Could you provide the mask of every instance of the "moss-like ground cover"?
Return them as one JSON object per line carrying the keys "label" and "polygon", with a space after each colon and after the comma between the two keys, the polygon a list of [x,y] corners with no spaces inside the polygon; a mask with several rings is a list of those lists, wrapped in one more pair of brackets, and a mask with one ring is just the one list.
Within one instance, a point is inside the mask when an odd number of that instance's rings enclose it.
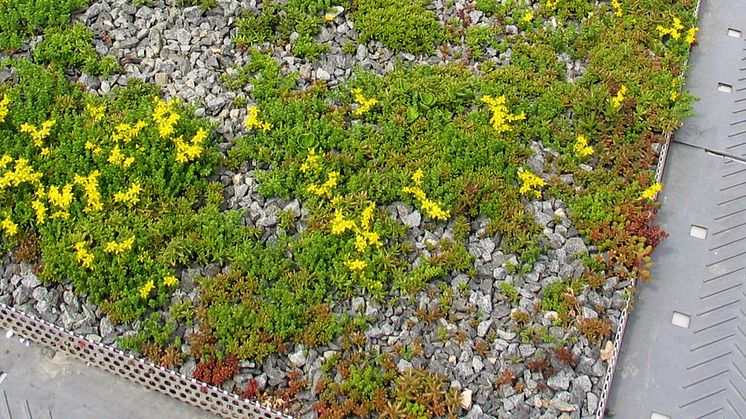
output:
{"label": "moss-like ground cover", "polygon": [[[515,328],[531,341],[532,318],[543,310],[558,313],[557,325],[578,331],[590,340],[601,342],[611,334],[608,320],[577,318],[572,297],[585,287],[600,288],[607,277],[648,278],[649,255],[664,235],[654,224],[656,148],[690,111],[691,97],[681,90],[685,61],[696,34],[692,1],[617,1],[547,0],[530,4],[516,1],[477,0],[476,9],[498,19],[498,27],[438,21],[426,2],[357,0],[265,2],[259,14],[248,12],[237,23],[236,43],[252,51],[250,63],[223,81],[232,88],[253,87],[244,133],[226,154],[218,151],[212,125],[194,114],[194,107],[161,98],[158,88],[137,82],[100,98],[69,82],[63,69],[105,74],[118,69],[108,58],[96,58],[84,26],[66,25],[68,13],[86,2],[66,2],[61,13],[44,12],[43,1],[0,0],[0,49],[18,49],[29,34],[45,33],[31,61],[5,60],[18,78],[0,86],[0,213],[3,247],[33,264],[44,282],[69,281],[116,322],[139,322],[139,334],[119,342],[169,366],[177,365],[185,355],[172,332],[181,325],[199,325],[189,342],[199,378],[218,385],[235,372],[236,359],[260,361],[300,343],[308,348],[337,341],[347,354],[328,364],[330,379],[319,390],[319,411],[332,417],[373,412],[392,417],[458,414],[459,399],[438,376],[425,371],[399,373],[388,356],[365,350],[366,318],[337,313],[334,306],[357,295],[382,301],[413,296],[432,282],[461,273],[475,275],[473,257],[464,245],[476,216],[490,219],[485,236],[498,237],[502,252],[518,256],[510,271],[529,273],[548,245],[530,209],[532,201],[560,198],[569,205],[570,216],[594,252],[586,256],[587,272],[547,287],[538,313],[514,312]],[[478,65],[399,66],[384,75],[358,70],[346,84],[330,89],[322,81],[300,90],[298,74],[282,74],[279,62],[256,46],[264,42],[292,43],[297,55],[315,58],[326,49],[313,41],[320,25],[336,16],[341,5],[350,13],[362,42],[379,41],[391,50],[432,54],[454,43],[466,45]],[[285,214],[286,224],[275,240],[268,241],[261,228],[245,225],[245,213],[224,210],[223,186],[213,177],[221,167],[236,169],[249,160],[269,166],[260,179],[261,195],[301,199],[307,212],[302,230],[294,225],[297,214]],[[406,228],[385,210],[397,201],[419,208],[427,225],[452,223],[453,236],[433,243],[414,265]],[[198,279],[199,301],[195,304],[170,304],[184,268],[212,263],[224,266],[223,272]],[[513,54],[509,66],[480,60],[486,47]],[[584,75],[570,79],[559,55],[586,63]],[[534,142],[557,153],[545,154],[542,167],[528,164]],[[500,289],[513,304],[521,297],[505,282]],[[293,377],[287,391],[303,389],[301,378]],[[520,33],[504,34],[504,25],[518,26]]]}

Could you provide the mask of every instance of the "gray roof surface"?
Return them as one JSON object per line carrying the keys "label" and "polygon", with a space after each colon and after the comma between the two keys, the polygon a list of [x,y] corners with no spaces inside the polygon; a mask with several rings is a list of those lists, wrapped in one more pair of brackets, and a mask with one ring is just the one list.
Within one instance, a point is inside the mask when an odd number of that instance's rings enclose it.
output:
{"label": "gray roof surface", "polygon": [[39,346],[32,344],[28,346],[19,342],[17,335],[7,340],[3,329],[0,339],[0,419],[52,418],[57,419],[122,419],[149,418],[212,419],[214,416],[156,392],[147,390],[139,385],[119,378],[114,375],[84,363],[59,351],[50,359]]}

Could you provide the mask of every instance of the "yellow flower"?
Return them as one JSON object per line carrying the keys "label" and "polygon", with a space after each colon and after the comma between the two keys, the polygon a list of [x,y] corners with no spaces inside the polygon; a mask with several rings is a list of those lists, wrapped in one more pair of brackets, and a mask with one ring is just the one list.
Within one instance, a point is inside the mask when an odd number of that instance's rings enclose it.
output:
{"label": "yellow flower", "polygon": [[624,100],[628,91],[627,87],[623,85],[622,85],[620,89],[618,91],[616,95],[611,101],[612,107],[616,109],[620,108],[620,107]]}
{"label": "yellow flower", "polygon": [[111,138],[116,142],[120,142],[128,143],[137,137],[140,133],[147,125],[147,123],[143,121],[139,121],[132,125],[125,123],[121,123],[116,126]]}
{"label": "yellow flower", "polygon": [[364,235],[356,235],[355,240],[355,245],[358,252],[363,252],[367,249],[368,243]]}
{"label": "yellow flower", "polygon": [[97,122],[104,118],[104,113],[106,109],[106,105],[102,104],[97,106],[93,104],[89,103],[86,106],[86,111],[93,121]]}
{"label": "yellow flower", "polygon": [[684,27],[680,19],[675,17],[674,16],[672,26],[667,28],[662,26],[663,25],[659,25],[655,28],[658,30],[660,36],[662,37],[668,34],[674,39],[678,40],[680,38],[681,32],[680,32]]}
{"label": "yellow flower", "polygon": [[175,276],[171,275],[168,275],[164,277],[163,282],[165,286],[169,287],[178,284],[179,280]]}
{"label": "yellow flower", "polygon": [[367,241],[369,245],[374,246],[378,246],[382,243],[380,243],[380,238],[379,234],[373,231],[365,231],[364,233],[363,231],[363,236]]}
{"label": "yellow flower", "polygon": [[620,0],[611,0],[612,7],[614,8],[616,17],[617,16],[620,17],[622,16],[622,10],[620,2]]}
{"label": "yellow flower", "polygon": [[127,251],[131,250],[133,244],[136,236],[129,237],[131,238],[125,240],[118,244],[116,241],[111,241],[106,244],[104,251],[108,253],[114,253],[116,256]]}
{"label": "yellow flower", "polygon": [[505,95],[497,98],[492,98],[494,97],[486,95],[482,97],[482,102],[486,103],[492,113],[491,124],[496,132],[501,133],[511,131],[512,127],[508,124],[515,121],[520,121],[525,119],[525,114],[521,113],[516,115],[509,114],[507,106],[505,105],[506,101]]}
{"label": "yellow flower", "polygon": [[181,116],[173,109],[174,101],[168,102],[162,100],[156,97],[155,100],[155,104],[152,116],[153,120],[156,122],[159,135],[163,138],[169,138],[175,131],[175,126]]}
{"label": "yellow flower", "polygon": [[417,169],[412,176],[412,180],[415,185],[419,187],[420,186],[422,186],[422,180],[424,176],[424,173],[422,169]]}
{"label": "yellow flower", "polygon": [[0,169],[5,169],[9,163],[13,162],[13,158],[11,156],[7,155],[2,155],[4,156],[0,157]]}
{"label": "yellow flower", "polygon": [[306,158],[305,162],[301,165],[300,170],[303,173],[311,172],[316,173],[320,171],[321,167],[319,162],[321,157],[315,153],[315,148],[311,148],[307,157]]}
{"label": "yellow flower", "polygon": [[84,148],[89,151],[91,151],[94,156],[98,155],[101,153],[102,149],[94,143],[89,140],[85,142]]}
{"label": "yellow flower", "polygon": [[444,210],[435,202],[428,198],[425,192],[421,188],[424,175],[423,170],[419,169],[412,175],[412,180],[415,185],[414,187],[404,187],[402,191],[413,195],[420,203],[420,209],[433,219],[442,220],[446,220],[449,216],[449,211]]}
{"label": "yellow flower", "polygon": [[532,21],[534,17],[533,13],[531,11],[527,11],[521,19],[522,22],[528,23]]}
{"label": "yellow flower", "polygon": [[642,192],[641,196],[642,198],[651,200],[655,199],[657,195],[662,189],[662,184],[658,182],[656,182]]}
{"label": "yellow flower", "polygon": [[695,43],[696,39],[696,34],[699,30],[699,28],[695,27],[691,27],[687,32],[686,39],[685,37],[685,42],[690,45]]}
{"label": "yellow flower", "polygon": [[152,279],[148,281],[139,289],[139,296],[143,299],[147,299],[149,295],[154,288],[154,282]]}
{"label": "yellow flower", "polygon": [[308,191],[318,196],[324,196],[331,197],[331,190],[338,184],[339,176],[340,176],[339,172],[332,171],[328,173],[328,177],[327,181],[323,184],[319,186],[315,185],[309,185],[307,188]]}
{"label": "yellow flower", "polygon": [[44,224],[46,218],[47,208],[43,202],[39,200],[33,200],[32,203],[32,208],[35,212],[36,217],[38,225]]}
{"label": "yellow flower", "polygon": [[[17,158],[13,171],[5,172],[0,178],[0,191],[8,186],[18,186],[23,183],[29,183],[38,187],[40,184],[40,180],[43,175],[33,170],[33,168],[29,165],[27,160],[23,158]],[[6,155],[2,157],[3,162],[5,167],[12,159],[9,161]]]}
{"label": "yellow flower", "polygon": [[14,222],[8,217],[7,217],[2,221],[0,222],[0,226],[5,231],[8,236],[13,236],[17,234],[18,228],[17,224]]}
{"label": "yellow flower", "polygon": [[87,243],[85,241],[81,241],[74,244],[76,261],[81,264],[85,268],[93,270],[94,255],[88,251],[85,247]]}
{"label": "yellow flower", "polygon": [[544,180],[538,176],[532,173],[521,168],[518,172],[519,179],[521,180],[521,186],[519,190],[520,193],[526,195],[533,195],[539,197],[541,193],[540,188],[546,185]]}
{"label": "yellow flower", "polygon": [[367,231],[371,229],[371,223],[374,213],[376,207],[375,203],[371,203],[361,214],[361,228]]}
{"label": "yellow flower", "polygon": [[346,219],[343,214],[341,210],[336,210],[332,222],[332,226],[331,230],[332,234],[337,235],[343,234],[348,230],[353,230],[357,227],[354,221]]}
{"label": "yellow flower", "polygon": [[74,183],[83,187],[87,202],[86,209],[85,207],[84,212],[99,211],[103,210],[103,205],[101,201],[101,196],[98,190],[98,178],[100,174],[97,170],[92,172],[86,177],[78,175],[75,175],[74,179]]}
{"label": "yellow flower", "polygon": [[9,98],[7,96],[3,95],[0,100],[0,123],[4,122],[5,118],[7,115],[9,111],[8,107],[10,102]]}
{"label": "yellow flower", "polygon": [[51,131],[51,128],[55,125],[56,121],[54,119],[43,122],[40,128],[38,128],[33,125],[26,123],[22,124],[20,130],[21,132],[26,133],[30,135],[36,147],[43,149],[44,145],[43,140],[48,137]]}
{"label": "yellow flower", "polygon": [[374,105],[378,103],[377,99],[373,98],[365,98],[360,88],[355,88],[351,90],[351,91],[355,97],[355,101],[360,105],[354,112],[353,110],[353,115],[359,116],[362,115],[372,108]]}
{"label": "yellow flower", "polygon": [[265,132],[269,131],[273,126],[269,123],[260,121],[259,116],[259,107],[252,105],[247,108],[248,114],[246,119],[244,123],[245,127],[250,130],[253,129],[260,129]]}
{"label": "yellow flower", "polygon": [[126,169],[130,167],[134,161],[134,157],[127,157],[122,153],[120,148],[118,144],[112,148],[109,158],[108,157],[107,161],[112,164]]}
{"label": "yellow flower", "polygon": [[359,259],[353,259],[355,260],[350,260],[345,262],[345,264],[350,271],[356,272],[360,272],[364,270],[367,266],[367,262]]}
{"label": "yellow flower", "polygon": [[575,153],[578,157],[586,157],[592,155],[594,152],[594,148],[588,145],[588,141],[586,137],[582,135],[578,135],[575,143],[573,148]]}
{"label": "yellow flower", "polygon": [[207,131],[200,127],[197,132],[189,143],[184,142],[181,136],[173,140],[176,146],[176,155],[175,160],[180,163],[186,163],[197,158],[202,155],[203,149],[202,145],[207,136]]}
{"label": "yellow flower", "polygon": [[545,6],[548,10],[552,11],[556,9],[558,1],[559,0],[546,0]]}
{"label": "yellow flower", "polygon": [[59,210],[54,213],[49,217],[51,221],[52,220],[61,219],[66,220],[69,218],[69,214],[67,211]]}
{"label": "yellow flower", "polygon": [[138,182],[133,182],[129,189],[124,192],[118,192],[114,194],[114,201],[117,203],[124,203],[131,207],[137,204],[140,200],[139,193],[143,190]]}
{"label": "yellow flower", "polygon": [[61,209],[67,209],[71,203],[74,197],[73,198],[72,190],[73,184],[67,184],[61,189],[57,186],[50,186],[48,192],[48,197],[50,202]]}

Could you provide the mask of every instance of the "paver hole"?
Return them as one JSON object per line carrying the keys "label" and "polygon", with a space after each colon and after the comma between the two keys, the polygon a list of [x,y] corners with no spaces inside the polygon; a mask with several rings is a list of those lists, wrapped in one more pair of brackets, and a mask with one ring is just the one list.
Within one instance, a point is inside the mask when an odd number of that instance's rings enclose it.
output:
{"label": "paver hole", "polygon": [[671,419],[671,416],[653,411],[651,414],[650,419]]}
{"label": "paver hole", "polygon": [[719,92],[726,93],[731,93],[732,91],[732,86],[728,84],[724,83],[718,83],[717,89]]}
{"label": "paver hole", "polygon": [[[690,316],[686,314],[674,311],[673,314],[672,319],[671,321],[673,325],[684,328],[689,328],[690,324]],[[664,417],[666,416],[662,416],[660,417]]]}
{"label": "paver hole", "polygon": [[707,228],[701,226],[695,225],[691,225],[690,230],[690,236],[700,239],[706,239],[707,235]]}
{"label": "paver hole", "polygon": [[736,38],[740,38],[741,36],[741,31],[736,29],[730,28],[729,28],[727,32],[728,36]]}

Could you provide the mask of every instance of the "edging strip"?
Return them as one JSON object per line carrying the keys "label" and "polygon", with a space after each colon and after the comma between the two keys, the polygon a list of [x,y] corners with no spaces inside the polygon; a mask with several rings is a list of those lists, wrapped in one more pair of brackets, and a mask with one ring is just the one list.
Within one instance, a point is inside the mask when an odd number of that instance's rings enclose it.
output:
{"label": "edging strip", "polygon": [[28,340],[54,350],[63,351],[79,359],[140,385],[149,390],[154,390],[163,394],[224,418],[238,418],[253,417],[271,419],[282,419],[291,417],[262,406],[259,403],[241,398],[237,395],[154,364],[142,358],[138,358],[76,334],[68,332],[58,326],[40,319],[8,306],[0,303],[0,329],[10,330]]}

